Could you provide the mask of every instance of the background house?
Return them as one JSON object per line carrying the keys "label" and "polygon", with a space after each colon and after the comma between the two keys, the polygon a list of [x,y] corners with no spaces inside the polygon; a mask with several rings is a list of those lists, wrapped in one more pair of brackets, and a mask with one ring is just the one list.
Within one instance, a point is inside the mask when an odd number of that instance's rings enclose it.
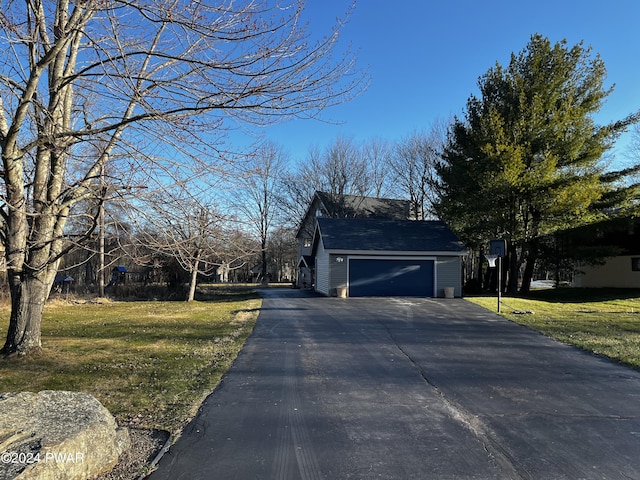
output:
{"label": "background house", "polygon": [[414,296],[429,297],[444,296],[444,289],[449,286],[455,296],[462,296],[462,257],[468,252],[453,233],[440,221],[395,220],[371,218],[343,219],[318,218],[312,251],[315,262],[316,277],[315,290],[326,295],[336,295],[339,288],[346,288],[346,296]]}
{"label": "background house", "polygon": [[619,218],[613,220],[609,220],[574,231],[569,234],[570,244],[577,248],[584,249],[595,249],[608,254],[601,263],[591,263],[583,262],[578,265],[578,272],[573,279],[573,286],[578,287],[598,288],[602,287],[623,288],[640,288],[640,218]]}

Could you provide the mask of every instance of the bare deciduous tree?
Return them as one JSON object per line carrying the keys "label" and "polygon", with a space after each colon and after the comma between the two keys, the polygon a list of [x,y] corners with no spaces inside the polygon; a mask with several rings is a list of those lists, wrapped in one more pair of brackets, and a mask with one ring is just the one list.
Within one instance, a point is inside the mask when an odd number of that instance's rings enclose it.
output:
{"label": "bare deciduous tree", "polygon": [[358,197],[383,196],[387,193],[390,184],[387,167],[391,150],[389,144],[379,139],[373,139],[360,143],[349,137],[339,137],[324,149],[314,146],[310,146],[306,160],[301,162],[295,170],[289,173],[283,183],[280,201],[292,224],[298,224],[302,219],[315,191],[321,191],[335,195],[337,199],[345,194]]}
{"label": "bare deciduous tree", "polygon": [[280,189],[280,184],[285,171],[288,159],[282,147],[271,142],[266,142],[257,148],[251,171],[244,173],[239,180],[239,188],[236,192],[235,205],[239,211],[241,217],[245,219],[252,231],[258,235],[261,254],[261,280],[263,284],[267,284],[269,280],[268,271],[267,245],[272,228],[279,212],[279,206],[277,202],[277,194]]}
{"label": "bare deciduous tree", "polygon": [[[346,100],[364,86],[363,76],[353,72],[353,56],[334,56],[340,26],[314,44],[301,20],[304,0],[292,0],[286,4],[262,0],[198,2],[179,0],[102,1],[98,0],[44,2],[40,0],[5,0],[0,17],[0,54],[0,143],[4,182],[1,237],[4,244],[12,306],[4,354],[27,353],[41,348],[40,328],[43,308],[62,255],[72,247],[65,237],[65,225],[74,205],[85,199],[100,197],[99,175],[104,165],[119,154],[143,160],[163,155],[170,146],[179,158],[206,159],[225,155],[210,144],[214,134],[224,128],[228,119],[243,122],[265,123],[295,115],[317,115],[322,109]],[[93,158],[81,158],[85,143],[92,143],[99,153]],[[71,174],[71,164],[84,166]],[[138,167],[138,171],[150,168],[150,163]],[[86,236],[96,227],[93,221]]]}
{"label": "bare deciduous tree", "polygon": [[433,215],[433,203],[436,197],[434,188],[436,175],[435,166],[439,158],[445,136],[445,128],[436,123],[429,132],[415,132],[402,139],[395,145],[394,152],[390,157],[389,166],[393,174],[396,191],[403,197],[408,197],[411,203],[412,217],[418,220],[423,220]]}
{"label": "bare deciduous tree", "polygon": [[391,159],[392,151],[392,146],[388,141],[378,138],[373,138],[362,145],[362,153],[364,161],[367,167],[368,185],[367,191],[369,195],[377,197],[388,197],[392,181],[388,166]]}
{"label": "bare deciduous tree", "polygon": [[194,300],[198,275],[211,276],[219,266],[218,253],[224,243],[222,224],[224,220],[223,216],[216,212],[214,208],[186,195],[184,191],[178,190],[179,197],[170,198],[168,193],[152,200],[153,207],[153,215],[148,215],[143,228],[138,232],[137,239],[144,246],[160,255],[167,256],[175,260],[182,269],[189,274],[189,285],[186,298],[188,302]]}
{"label": "bare deciduous tree", "polygon": [[326,185],[326,191],[340,195],[351,194],[349,195],[365,196],[368,190],[368,186],[367,166],[362,155],[360,150],[352,138],[339,136],[336,141],[328,146],[320,163],[318,164],[312,164],[312,167],[324,177],[324,181]]}

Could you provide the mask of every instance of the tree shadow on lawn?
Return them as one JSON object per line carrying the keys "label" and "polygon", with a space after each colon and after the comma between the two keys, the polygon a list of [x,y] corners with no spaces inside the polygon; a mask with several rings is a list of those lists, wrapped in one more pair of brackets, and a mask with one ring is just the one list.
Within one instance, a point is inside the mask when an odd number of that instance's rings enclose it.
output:
{"label": "tree shadow on lawn", "polygon": [[534,290],[522,296],[523,298],[554,303],[579,303],[600,302],[618,300],[640,299],[640,289],[632,288],[627,289],[621,288],[555,288],[549,289]]}

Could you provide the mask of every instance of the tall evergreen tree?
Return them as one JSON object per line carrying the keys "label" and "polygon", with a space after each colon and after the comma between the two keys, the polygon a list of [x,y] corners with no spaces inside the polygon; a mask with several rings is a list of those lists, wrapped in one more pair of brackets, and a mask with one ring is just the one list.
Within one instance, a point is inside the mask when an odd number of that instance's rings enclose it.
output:
{"label": "tall evergreen tree", "polygon": [[606,70],[602,59],[580,43],[568,49],[566,40],[552,45],[548,39],[536,34],[521,53],[513,54],[506,69],[498,63],[478,80],[480,95],[468,98],[465,120],[455,118],[442,159],[437,168],[440,182],[440,196],[435,207],[439,216],[448,221],[471,246],[482,247],[490,238],[504,237],[509,247],[509,291],[516,292],[519,269],[524,265],[522,291],[528,291],[538,256],[540,239],[556,231],[592,222],[598,213],[593,207],[612,187],[608,182],[602,155],[613,146],[618,135],[637,120],[636,114],[602,127],[592,119],[613,88],[604,88]]}

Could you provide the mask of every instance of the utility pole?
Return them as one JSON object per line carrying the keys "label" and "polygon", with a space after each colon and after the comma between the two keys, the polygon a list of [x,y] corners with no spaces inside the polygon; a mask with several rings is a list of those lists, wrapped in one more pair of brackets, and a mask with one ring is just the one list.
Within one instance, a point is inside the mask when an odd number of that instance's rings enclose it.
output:
{"label": "utility pole", "polygon": [[[99,297],[105,297],[105,235],[105,207],[107,199],[107,191],[109,190],[105,182],[104,163],[100,170],[100,176],[99,181],[101,196],[99,205],[98,220],[99,233],[98,238],[98,253],[99,257],[98,278],[98,293]],[[111,186],[110,190],[113,192],[120,190],[130,191],[134,189],[145,189],[149,187],[142,185],[137,185],[133,186],[127,185],[120,185],[118,186]]]}
{"label": "utility pole", "polygon": [[502,257],[498,255],[497,262],[497,312],[501,314],[501,300],[502,280],[502,263],[501,261]]}
{"label": "utility pole", "polygon": [[105,267],[105,210],[106,192],[104,180],[104,163],[100,170],[100,186],[101,196],[99,206],[99,216],[98,220],[99,224],[99,243],[98,247],[99,253],[98,284],[98,294],[101,298],[105,296],[104,265]]}

